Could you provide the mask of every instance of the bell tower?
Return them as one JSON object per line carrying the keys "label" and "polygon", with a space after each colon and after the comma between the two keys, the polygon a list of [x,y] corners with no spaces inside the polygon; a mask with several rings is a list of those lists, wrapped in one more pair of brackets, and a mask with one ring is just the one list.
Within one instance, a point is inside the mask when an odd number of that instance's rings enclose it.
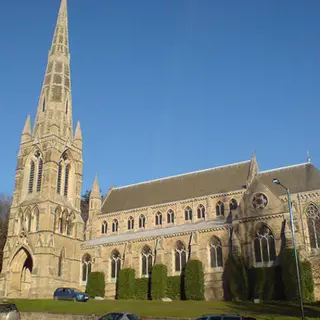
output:
{"label": "bell tower", "polygon": [[15,183],[12,206],[10,212],[8,236],[4,251],[3,269],[0,278],[0,295],[8,297],[51,297],[56,287],[61,285],[75,287],[79,286],[80,278],[80,244],[83,240],[84,223],[81,217],[80,208],[82,181],[82,135],[80,122],[77,123],[75,134],[73,134],[71,85],[67,1],[61,0],[60,8],[49,54],[43,83],[39,99],[36,118],[32,129],[30,116],[27,117],[22,133],[15,178]]}

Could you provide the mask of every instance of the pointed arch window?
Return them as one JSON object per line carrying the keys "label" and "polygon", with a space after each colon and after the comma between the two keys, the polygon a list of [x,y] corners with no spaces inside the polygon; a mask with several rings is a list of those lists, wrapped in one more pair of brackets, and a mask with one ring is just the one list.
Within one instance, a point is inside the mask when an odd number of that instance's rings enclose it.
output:
{"label": "pointed arch window", "polygon": [[30,232],[31,232],[31,226],[32,222],[31,213],[28,209],[25,216],[26,221],[27,231]]}
{"label": "pointed arch window", "polygon": [[205,207],[201,204],[200,204],[197,209],[197,215],[198,219],[204,219],[205,217]]}
{"label": "pointed arch window", "polygon": [[316,205],[311,203],[307,207],[306,213],[307,215],[308,232],[309,234],[310,247],[313,249],[319,249],[320,247],[320,214],[319,209]]}
{"label": "pointed arch window", "polygon": [[107,230],[108,226],[107,221],[103,221],[102,225],[101,226],[101,234],[107,234]]}
{"label": "pointed arch window", "polygon": [[63,249],[62,249],[59,256],[58,263],[58,277],[62,277],[63,261]]}
{"label": "pointed arch window", "polygon": [[222,248],[221,241],[218,237],[214,236],[213,236],[210,242],[210,262],[211,268],[213,268],[222,267],[223,265]]}
{"label": "pointed arch window", "polygon": [[56,208],[54,216],[54,226],[53,226],[55,233],[58,230],[60,230],[60,222],[61,214],[61,210],[58,206],[58,208]]}
{"label": "pointed arch window", "polygon": [[29,180],[28,193],[32,193],[33,191],[34,178],[35,170],[35,164],[33,160],[32,160],[30,164],[30,169]]}
{"label": "pointed arch window", "polygon": [[236,210],[238,208],[238,204],[236,200],[235,199],[231,199],[229,203],[229,208],[231,213],[232,210]]}
{"label": "pointed arch window", "polygon": [[68,114],[68,100],[66,100],[65,113]]}
{"label": "pointed arch window", "polygon": [[72,216],[71,214],[67,216],[66,221],[66,232],[67,236],[70,236],[72,232]]}
{"label": "pointed arch window", "polygon": [[180,272],[183,271],[186,265],[187,261],[187,251],[185,245],[180,241],[179,240],[176,244],[175,253],[175,270],[176,272]]}
{"label": "pointed arch window", "polygon": [[155,218],[155,223],[158,227],[158,225],[162,225],[162,214],[161,212],[157,212]]}
{"label": "pointed arch window", "polygon": [[39,231],[39,210],[37,207],[33,210],[34,225],[33,229],[34,228],[36,232]]}
{"label": "pointed arch window", "polygon": [[68,194],[69,178],[70,168],[70,164],[68,164],[65,169],[65,178],[64,191],[64,195],[67,196]]}
{"label": "pointed arch window", "polygon": [[146,219],[144,215],[142,213],[139,218],[139,228],[145,228]]}
{"label": "pointed arch window", "polygon": [[38,171],[37,186],[37,192],[40,192],[41,188],[42,180],[43,162],[44,161],[40,158],[38,165]]}
{"label": "pointed arch window", "polygon": [[118,220],[116,219],[114,219],[112,225],[112,232],[118,232]]}
{"label": "pointed arch window", "polygon": [[121,267],[121,258],[120,254],[118,250],[113,250],[112,254],[111,255],[111,278],[112,280],[116,280],[118,277]]}
{"label": "pointed arch window", "polygon": [[92,260],[90,255],[89,254],[85,254],[82,259],[82,282],[86,283],[87,282],[91,272]]}
{"label": "pointed arch window", "polygon": [[224,216],[224,203],[220,201],[216,204],[216,216]]}
{"label": "pointed arch window", "polygon": [[167,213],[167,223],[170,224],[174,224],[174,211],[170,209]]}
{"label": "pointed arch window", "polygon": [[131,215],[128,220],[128,230],[133,230],[134,228],[134,219]]}
{"label": "pointed arch window", "polygon": [[46,100],[44,96],[42,106],[42,112],[46,111],[45,110],[46,104]]}
{"label": "pointed arch window", "polygon": [[57,183],[57,193],[60,194],[61,192],[61,182],[62,170],[62,166],[61,161],[58,166],[58,170]]}
{"label": "pointed arch window", "polygon": [[277,259],[276,258],[275,239],[271,231],[267,226],[263,224],[258,228],[254,241],[254,247],[255,259],[256,263],[268,263],[273,262]]}
{"label": "pointed arch window", "polygon": [[192,220],[192,211],[191,207],[188,206],[186,207],[184,213],[185,211],[185,218],[186,222],[188,220]]}
{"label": "pointed arch window", "polygon": [[146,277],[150,276],[152,267],[152,251],[150,247],[146,245],[146,246],[143,247],[141,254],[141,272],[142,276]]}

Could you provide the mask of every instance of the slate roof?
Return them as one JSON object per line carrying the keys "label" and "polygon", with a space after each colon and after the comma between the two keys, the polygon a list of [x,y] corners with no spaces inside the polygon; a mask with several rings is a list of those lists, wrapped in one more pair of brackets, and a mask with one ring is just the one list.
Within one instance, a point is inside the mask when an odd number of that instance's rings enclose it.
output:
{"label": "slate roof", "polygon": [[154,238],[163,236],[176,235],[182,233],[190,233],[196,231],[209,229],[213,228],[226,227],[225,220],[213,220],[209,221],[203,221],[191,224],[186,224],[169,227],[161,228],[156,228],[148,230],[144,230],[135,232],[126,232],[121,234],[102,236],[98,238],[86,241],[83,246],[85,248],[98,245],[105,245],[124,242],[129,241],[139,240],[143,241],[147,238]]}
{"label": "slate roof", "polygon": [[160,204],[197,197],[205,196],[211,194],[225,193],[242,189],[246,183],[248,176],[251,160],[246,161],[224,166],[189,173],[151,181],[112,189],[110,193],[105,200],[102,209],[103,214]]}
{"label": "slate roof", "polygon": [[[110,213],[177,201],[214,194],[225,193],[243,189],[244,186],[247,182],[251,161],[246,161],[224,166],[179,175],[150,181],[112,189],[103,204],[102,213]],[[295,193],[320,189],[320,172],[315,166],[310,163],[303,163],[296,165],[259,172],[258,175],[259,179],[275,194],[279,196],[286,194],[284,189],[272,183],[272,179],[276,177],[285,185],[290,189],[291,193]]]}
{"label": "slate roof", "polygon": [[289,188],[291,193],[296,193],[320,189],[320,172],[313,164],[309,163],[305,163],[281,168],[272,170],[263,171],[259,173],[259,180],[263,182],[273,193],[279,196],[283,195],[287,192],[281,187],[272,183],[273,178],[278,178],[282,184]]}

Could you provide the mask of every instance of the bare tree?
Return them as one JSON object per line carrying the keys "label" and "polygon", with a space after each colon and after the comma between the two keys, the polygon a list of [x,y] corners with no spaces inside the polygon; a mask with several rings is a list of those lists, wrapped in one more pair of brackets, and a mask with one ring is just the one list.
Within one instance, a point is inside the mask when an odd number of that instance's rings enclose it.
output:
{"label": "bare tree", "polygon": [[0,273],[2,269],[3,250],[6,242],[7,237],[8,225],[9,216],[10,208],[12,201],[12,197],[2,194],[0,194]]}

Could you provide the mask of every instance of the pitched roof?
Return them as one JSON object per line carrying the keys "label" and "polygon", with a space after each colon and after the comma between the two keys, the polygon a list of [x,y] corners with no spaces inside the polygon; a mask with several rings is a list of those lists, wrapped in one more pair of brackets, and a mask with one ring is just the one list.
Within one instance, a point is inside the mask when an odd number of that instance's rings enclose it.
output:
{"label": "pitched roof", "polygon": [[156,228],[148,230],[144,230],[135,232],[129,232],[118,234],[113,234],[86,241],[83,246],[85,248],[98,245],[105,245],[117,243],[123,243],[121,242],[140,240],[138,239],[155,238],[160,236],[167,237],[165,236],[175,235],[183,233],[189,233],[201,230],[206,230],[206,229],[226,227],[225,220],[218,220],[203,221],[191,224],[186,224],[161,228]]}
{"label": "pitched roof", "polygon": [[278,178],[282,184],[289,188],[291,193],[295,193],[308,191],[320,189],[320,172],[313,164],[309,163],[304,163],[296,165],[270,170],[259,172],[259,180],[263,182],[273,193],[279,196],[286,193],[285,189],[271,182],[274,178]]}
{"label": "pitched roof", "polygon": [[112,189],[104,202],[102,209],[102,213],[109,213],[154,205],[197,197],[205,196],[211,194],[224,193],[241,189],[246,183],[250,166],[250,160],[225,166],[218,167],[160,179]]}

